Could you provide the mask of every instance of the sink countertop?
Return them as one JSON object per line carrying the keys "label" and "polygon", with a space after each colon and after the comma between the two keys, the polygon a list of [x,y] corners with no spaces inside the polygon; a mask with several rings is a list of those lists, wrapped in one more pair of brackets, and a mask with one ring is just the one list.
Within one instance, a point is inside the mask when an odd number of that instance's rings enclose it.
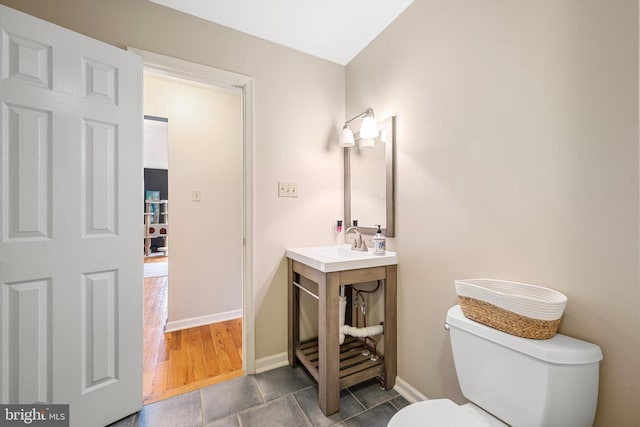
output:
{"label": "sink countertop", "polygon": [[384,266],[397,264],[397,252],[386,251],[384,255],[374,255],[373,251],[363,252],[352,250],[351,245],[345,244],[343,245],[337,245],[297,248],[291,248],[286,250],[286,256],[292,259],[325,273],[364,268]]}

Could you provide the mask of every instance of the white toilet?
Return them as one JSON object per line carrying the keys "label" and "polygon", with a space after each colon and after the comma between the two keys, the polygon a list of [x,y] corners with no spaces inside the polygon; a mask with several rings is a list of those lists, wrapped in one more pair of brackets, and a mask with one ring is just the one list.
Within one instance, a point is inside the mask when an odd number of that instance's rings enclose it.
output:
{"label": "white toilet", "polygon": [[441,427],[470,427],[475,426],[492,427],[506,424],[516,427],[547,427],[551,426],[574,427],[592,426],[596,410],[599,376],[599,362],[602,358],[602,351],[597,345],[559,334],[548,340],[534,340],[517,337],[497,330],[466,318],[457,304],[447,312],[445,327],[449,330],[455,367],[462,392],[472,403],[460,406],[447,399],[428,400],[412,404],[400,410],[389,422],[388,427],[436,426]]}

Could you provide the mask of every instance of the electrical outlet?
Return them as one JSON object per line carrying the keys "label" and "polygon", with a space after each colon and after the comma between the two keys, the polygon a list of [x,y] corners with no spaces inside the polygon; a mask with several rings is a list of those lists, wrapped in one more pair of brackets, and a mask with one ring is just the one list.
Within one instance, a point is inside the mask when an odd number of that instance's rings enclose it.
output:
{"label": "electrical outlet", "polygon": [[278,182],[278,196],[281,197],[288,197],[297,198],[298,196],[297,184],[296,183],[292,183]]}

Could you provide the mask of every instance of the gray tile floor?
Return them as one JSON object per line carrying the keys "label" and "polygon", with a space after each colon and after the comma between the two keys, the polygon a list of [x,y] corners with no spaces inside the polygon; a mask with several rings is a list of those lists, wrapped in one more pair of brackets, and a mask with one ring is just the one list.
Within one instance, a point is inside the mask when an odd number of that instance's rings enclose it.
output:
{"label": "gray tile floor", "polygon": [[327,418],[319,408],[317,386],[302,367],[291,368],[287,366],[256,375],[244,376],[145,406],[141,411],[115,423],[109,427],[190,427],[195,426],[218,427],[295,427],[299,426],[384,427],[397,411],[409,403],[395,391],[384,391],[374,379],[341,391],[340,412]]}

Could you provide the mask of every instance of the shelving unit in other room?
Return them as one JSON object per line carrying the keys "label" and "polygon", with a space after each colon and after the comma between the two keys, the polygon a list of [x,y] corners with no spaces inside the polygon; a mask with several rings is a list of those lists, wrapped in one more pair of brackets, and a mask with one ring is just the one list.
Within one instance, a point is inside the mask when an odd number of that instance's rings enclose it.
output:
{"label": "shelving unit in other room", "polygon": [[144,225],[145,229],[144,240],[144,250],[145,256],[151,256],[151,240],[155,238],[164,238],[164,245],[158,248],[158,252],[168,253],[168,200],[145,200]]}

